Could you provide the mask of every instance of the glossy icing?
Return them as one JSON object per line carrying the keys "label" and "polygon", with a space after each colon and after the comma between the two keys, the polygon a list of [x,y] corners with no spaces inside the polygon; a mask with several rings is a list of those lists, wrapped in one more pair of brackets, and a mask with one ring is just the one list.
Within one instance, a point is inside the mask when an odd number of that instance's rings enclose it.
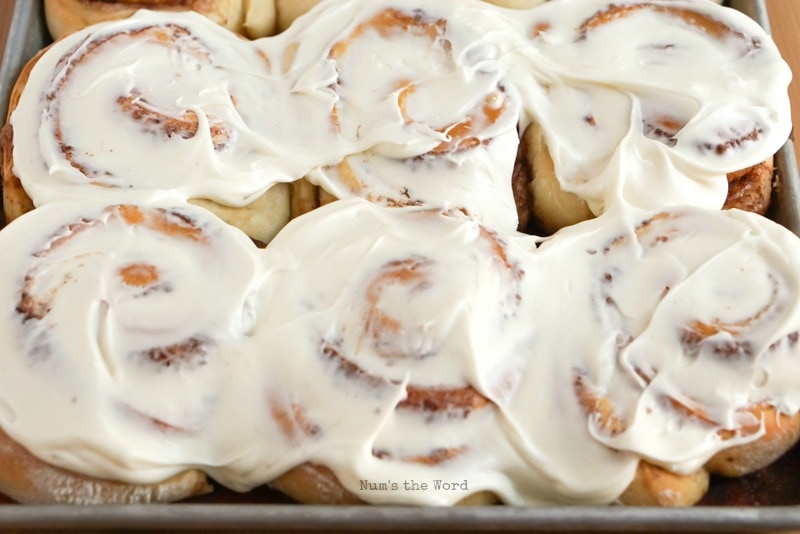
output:
{"label": "glossy icing", "polygon": [[[788,70],[768,36],[750,19],[708,2],[565,0],[518,12],[482,2],[324,1],[277,37],[241,41],[197,15],[141,12],[129,20],[93,27],[56,43],[36,64],[12,120],[15,172],[38,207],[0,231],[0,354],[0,423],[9,435],[47,462],[97,477],[152,483],[188,468],[200,468],[227,487],[246,492],[307,461],[328,466],[346,489],[368,502],[449,505],[476,491],[490,491],[508,504],[611,503],[627,488],[641,459],[686,474],[726,447],[758,439],[762,430],[747,409],[765,403],[791,415],[800,409],[796,363],[800,242],[788,231],[761,216],[721,210],[726,172],[759,162],[774,153],[789,135]],[[518,233],[510,180],[520,132],[534,120],[544,129],[562,186],[586,198],[599,217],[544,238]],[[274,185],[306,177],[342,199],[291,221],[264,249],[187,199],[207,198],[238,207]],[[597,409],[600,398],[613,408],[610,416]]]}

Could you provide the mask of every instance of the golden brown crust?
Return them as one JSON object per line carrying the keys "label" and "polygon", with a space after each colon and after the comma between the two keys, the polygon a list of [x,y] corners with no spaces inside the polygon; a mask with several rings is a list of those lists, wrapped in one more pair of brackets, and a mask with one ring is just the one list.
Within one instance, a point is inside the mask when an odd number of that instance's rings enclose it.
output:
{"label": "golden brown crust", "polygon": [[774,166],[771,158],[752,167],[728,174],[728,194],[723,209],[737,208],[743,210],[765,215],[769,209],[773,187]]}
{"label": "golden brown crust", "polygon": [[[522,172],[529,172],[528,179],[531,192],[528,216],[534,231],[544,235],[552,233],[559,229],[594,217],[585,201],[562,189],[555,174],[554,166],[540,127],[534,122],[525,131],[520,141],[520,157],[526,157],[527,163],[522,165],[518,160],[516,170]],[[774,171],[773,158],[769,158],[759,164],[728,174],[728,193],[722,209],[739,209],[765,215],[769,208],[773,187],[773,179]]]}
{"label": "golden brown crust", "polygon": [[11,124],[6,124],[0,131],[0,145],[2,148],[2,167],[3,177],[2,182],[3,204],[3,214],[6,225],[25,213],[34,209],[33,203],[25,191],[20,181],[13,171],[13,156],[12,152],[13,144],[13,130]]}
{"label": "golden brown crust", "polygon": [[[678,474],[643,460],[639,462],[635,477],[620,499],[623,504],[655,506],[690,506],[700,501],[708,491],[710,474],[732,477],[744,476],[766,467],[784,455],[800,440],[800,413],[790,416],[781,413],[773,406],[766,404],[757,404],[747,410],[752,416],[752,423],[743,426],[735,431],[719,431],[721,439],[730,439],[737,435],[753,435],[758,432],[763,433],[761,437],[749,443],[731,446],[715,455],[698,471],[688,474]],[[573,384],[574,392],[580,404],[599,423],[599,430],[613,435],[625,430],[626,421],[619,417],[612,402],[603,392],[592,386],[583,373],[576,372]],[[693,409],[671,398],[670,403],[686,417],[705,422],[711,422],[702,409]]]}
{"label": "golden brown crust", "polygon": [[704,468],[687,475],[677,474],[645,461],[640,461],[634,479],[619,499],[622,504],[636,506],[684,507],[693,505],[700,501],[706,493],[709,487],[709,474]]}
{"label": "golden brown crust", "polygon": [[512,188],[518,219],[518,229],[525,232],[531,224],[532,202],[532,189],[530,184],[533,173],[530,142],[525,135],[532,135],[526,131],[519,143],[514,167],[512,173]]}
{"label": "golden brown crust", "polygon": [[45,19],[51,36],[55,39],[97,23],[126,18],[133,14],[139,9],[147,9],[165,11],[179,11],[192,10],[202,14],[225,28],[250,38],[257,38],[273,34],[275,29],[276,15],[274,0],[90,0],[45,0],[44,5]]}
{"label": "golden brown crust", "polygon": [[10,92],[6,123],[0,131],[0,150],[2,154],[2,165],[0,169],[2,176],[3,211],[6,224],[23,214],[33,209],[33,204],[24,189],[18,177],[14,174],[13,153],[13,129],[9,120],[20,99],[23,90],[34,66],[47,49],[46,48],[40,51],[25,64]]}
{"label": "golden brown crust", "polygon": [[320,187],[313,184],[305,178],[303,178],[296,181],[291,184],[290,201],[290,210],[291,218],[295,218],[301,215],[328,203],[335,201],[337,198]]}
{"label": "golden brown crust", "polygon": [[304,463],[288,471],[269,484],[271,487],[285,494],[298,502],[306,504],[364,504],[364,502],[344,488],[330,469],[323,466],[308,463]]}
{"label": "golden brown crust", "polygon": [[288,28],[297,18],[308,11],[321,1],[319,0],[275,0],[277,15],[277,19],[276,28],[277,32],[281,32]]}
{"label": "golden brown crust", "polygon": [[177,502],[190,497],[207,493],[212,489],[206,477],[202,472],[194,470],[186,471],[157,484],[131,484],[88,477],[53,466],[38,459],[0,429],[0,492],[22,504],[78,504],[85,505]]}
{"label": "golden brown crust", "polygon": [[764,435],[756,441],[726,449],[717,454],[708,462],[706,466],[710,473],[730,477],[736,477],[743,476],[764,468],[771,464],[791,449],[800,439],[800,413],[791,416],[780,413],[774,406],[757,406],[750,410],[756,420],[763,422],[763,429]]}
{"label": "golden brown crust", "polygon": [[240,229],[257,242],[261,244],[268,244],[290,219],[290,192],[288,184],[279,183],[273,186],[251,203],[241,207],[231,207],[206,199],[190,199],[189,202],[205,208],[227,223]]}
{"label": "golden brown crust", "polygon": [[554,232],[561,228],[575,224],[593,217],[587,203],[572,193],[565,191],[561,188],[555,173],[554,165],[548,149],[541,129],[537,123],[532,123],[525,131],[520,141],[521,149],[527,156],[528,162],[527,167],[530,171],[528,181],[530,190],[529,219],[536,233],[546,235]]}

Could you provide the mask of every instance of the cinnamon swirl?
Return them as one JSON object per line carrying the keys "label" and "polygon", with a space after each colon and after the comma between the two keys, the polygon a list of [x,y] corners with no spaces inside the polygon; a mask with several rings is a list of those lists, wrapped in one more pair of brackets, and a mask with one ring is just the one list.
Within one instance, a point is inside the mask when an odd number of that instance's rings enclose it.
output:
{"label": "cinnamon swirl", "polygon": [[[285,304],[265,313],[262,324],[284,324],[292,330],[280,330],[281,353],[311,354],[330,376],[322,382],[313,374],[315,385],[297,386],[293,397],[306,407],[304,419],[319,421],[318,409],[302,392],[320,388],[348,393],[367,404],[375,391],[394,387],[401,394],[385,409],[386,419],[370,432],[368,440],[351,450],[320,449],[302,465],[271,483],[304,502],[347,502],[452,504],[485,502],[507,494],[518,477],[530,480],[541,476],[523,465],[502,433],[502,418],[494,403],[481,391],[474,367],[484,351],[503,351],[502,333],[524,303],[521,292],[526,274],[524,268],[532,243],[505,238],[456,212],[448,214],[437,210],[385,208],[356,198],[329,204],[291,222],[268,247],[267,252],[286,254],[284,272],[273,273],[281,281],[269,297]],[[326,245],[328,238],[313,228],[335,228],[349,236],[346,247]],[[401,483],[387,492],[365,482],[390,479]],[[426,484],[418,493],[401,488],[403,480],[413,479]],[[434,480],[463,481],[467,476],[470,481],[457,487],[434,488]],[[328,484],[298,486],[295,480],[310,477],[327,480]],[[330,492],[331,483],[347,491]],[[318,281],[313,286],[305,283],[309,276]]]}
{"label": "cinnamon swirl", "polygon": [[[358,196],[389,205],[449,205],[471,211],[494,226],[517,227],[513,193],[508,183],[517,142],[516,126],[520,113],[517,101],[507,90],[494,45],[481,36],[499,29],[492,18],[480,29],[449,22],[450,9],[430,4],[421,10],[388,6],[376,10],[363,5],[355,15],[359,22],[352,28],[345,27],[328,38],[326,58],[335,68],[336,79],[330,89],[337,95],[330,112],[331,121],[339,135],[370,148],[348,156],[334,164],[317,167],[305,178],[337,198]],[[330,17],[323,14],[307,19],[290,30],[300,36],[326,31],[316,26],[325,25],[330,33]],[[464,3],[464,17],[478,19],[484,5]]]}

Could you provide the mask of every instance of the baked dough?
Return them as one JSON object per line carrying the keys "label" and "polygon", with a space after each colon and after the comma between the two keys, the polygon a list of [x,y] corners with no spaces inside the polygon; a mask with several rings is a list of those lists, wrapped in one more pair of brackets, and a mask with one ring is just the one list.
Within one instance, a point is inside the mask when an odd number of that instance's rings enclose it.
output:
{"label": "baked dough", "polygon": [[167,10],[176,11],[191,9],[206,16],[228,29],[249,38],[257,38],[274,34],[276,19],[275,0],[44,0],[45,19],[51,36],[56,39],[93,24],[130,17],[137,9]]}
{"label": "baked dough", "polygon": [[[525,131],[521,138],[520,155],[517,165],[519,172],[529,173],[528,181],[531,192],[529,214],[533,232],[545,235],[551,234],[560,229],[594,217],[587,203],[575,194],[562,189],[555,172],[554,165],[541,129],[537,123],[532,123]],[[741,170],[728,173],[728,193],[722,209],[739,209],[765,215],[769,208],[773,189],[774,171],[773,157],[758,164]]]}
{"label": "baked dough", "polygon": [[169,503],[208,493],[212,490],[205,474],[196,470],[185,471],[158,484],[140,485],[99,479],[67,471],[44,462],[34,456],[0,429],[0,492],[23,504],[78,504],[83,505]]}

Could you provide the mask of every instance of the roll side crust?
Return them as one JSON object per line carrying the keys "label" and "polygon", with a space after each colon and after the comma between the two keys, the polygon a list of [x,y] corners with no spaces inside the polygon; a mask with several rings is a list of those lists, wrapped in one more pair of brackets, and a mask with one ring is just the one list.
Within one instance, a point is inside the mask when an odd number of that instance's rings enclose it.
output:
{"label": "roll side crust", "polygon": [[[645,461],[640,461],[634,479],[620,497],[620,503],[629,506],[685,507],[694,505],[702,499],[708,490],[710,478],[707,469],[701,469],[689,474],[677,474]],[[344,488],[330,469],[320,465],[305,463],[290,470],[270,483],[270,487],[303,504],[346,505],[366,504],[363,500]],[[466,497],[458,502],[458,506],[476,506],[497,504],[501,502],[495,494],[485,491],[480,491]]]}
{"label": "roll side crust", "polygon": [[621,503],[627,505],[658,506],[691,506],[698,503],[708,492],[711,474],[727,477],[742,477],[765,468],[787,453],[800,439],[800,414],[788,415],[781,413],[771,406],[752,408],[751,413],[763,423],[763,436],[753,442],[728,448],[718,453],[709,460],[703,468],[687,475],[675,473],[645,461],[639,463],[635,477],[620,499]]}
{"label": "roll side crust", "polygon": [[770,465],[785,454],[800,441],[800,413],[789,415],[781,413],[773,406],[755,407],[751,412],[756,418],[762,422],[764,434],[758,440],[726,449],[718,453],[707,463],[706,467],[712,474],[730,477],[738,477],[753,473]]}
{"label": "roll side crust", "polygon": [[33,68],[49,47],[40,51],[25,64],[14,84],[10,93],[8,109],[5,124],[0,132],[0,151],[2,155],[2,177],[3,211],[6,224],[34,208],[32,201],[25,191],[19,178],[15,175],[13,152],[14,145],[13,138],[13,129],[10,119],[19,102],[23,90],[27,83]]}
{"label": "roll side crust", "polygon": [[[554,165],[539,124],[532,123],[521,136],[517,170],[529,173],[527,179],[530,190],[529,218],[534,232],[550,234],[560,229],[594,217],[586,202],[574,194],[562,189],[555,173]],[[737,209],[765,215],[769,209],[774,183],[774,168],[773,157],[753,166],[727,174],[728,192],[722,209]],[[519,162],[520,157],[527,160],[524,164]]]}
{"label": "roll side crust", "polygon": [[677,474],[645,461],[640,461],[634,479],[619,498],[621,504],[632,506],[685,507],[694,505],[701,500],[708,490],[710,477],[708,471],[702,468],[687,475]]}
{"label": "roll side crust", "polygon": [[302,178],[290,184],[290,210],[291,218],[295,218],[311,211],[321,206],[337,200],[335,196],[329,193],[319,186],[315,185],[305,178]]}
{"label": "roll side crust", "polygon": [[277,16],[276,28],[277,32],[281,32],[285,30],[299,17],[304,14],[321,1],[319,0],[275,0]]}
{"label": "roll side crust", "polygon": [[34,456],[0,429],[0,492],[22,504],[72,504],[87,505],[165,503],[180,501],[191,497],[209,493],[212,489],[204,473],[196,470],[186,471],[157,484],[130,484],[85,476],[47,464]]}
{"label": "roll side crust", "polygon": [[[550,234],[562,228],[594,217],[587,203],[574,194],[561,189],[543,133],[538,123],[533,122],[521,135],[517,166],[518,171],[528,173],[527,180],[521,177],[519,182],[527,182],[529,191],[528,200],[528,214],[520,216],[521,220],[526,220],[535,233]],[[523,212],[525,208],[518,205],[518,211]]]}
{"label": "roll side crust", "polygon": [[275,30],[276,14],[274,0],[89,0],[45,0],[44,5],[45,20],[51,36],[55,39],[97,23],[123,19],[133,15],[138,9],[147,9],[159,11],[180,11],[193,10],[205,16],[224,27],[249,38],[257,38],[271,35]]}

